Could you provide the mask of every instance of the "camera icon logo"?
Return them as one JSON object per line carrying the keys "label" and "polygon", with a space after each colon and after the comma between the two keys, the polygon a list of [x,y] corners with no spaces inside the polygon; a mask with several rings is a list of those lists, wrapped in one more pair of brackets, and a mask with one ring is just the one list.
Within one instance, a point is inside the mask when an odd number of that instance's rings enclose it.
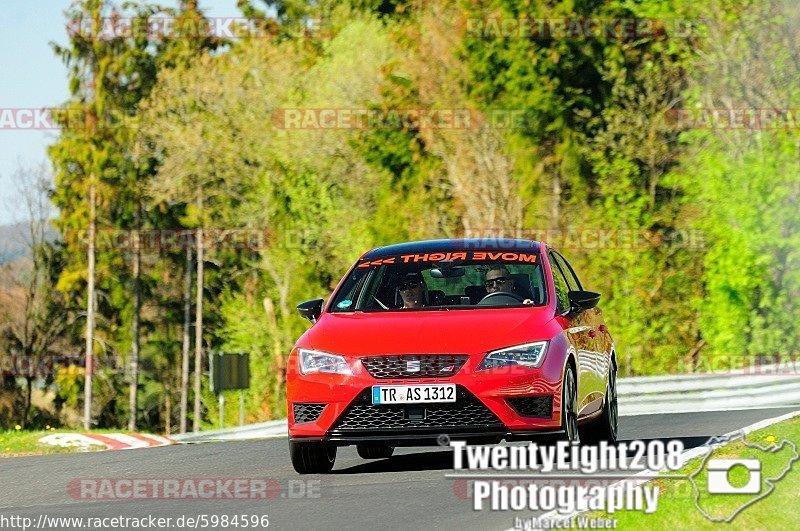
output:
{"label": "camera icon logo", "polygon": [[[710,494],[758,494],[761,489],[761,462],[756,459],[710,459],[707,464],[707,489]],[[749,475],[747,483],[742,486],[734,486],[730,479],[731,473],[739,467],[743,467],[748,471]]]}
{"label": "camera icon logo", "polygon": [[[795,443],[786,439],[779,442],[773,441],[766,446],[746,440],[744,430],[729,434],[710,438],[703,447],[705,453],[696,469],[687,476],[694,491],[694,504],[703,516],[712,521],[730,523],[743,511],[772,493],[778,484],[792,469],[795,462],[800,461],[800,454]],[[714,453],[732,443],[739,443],[743,458],[715,458]]]}

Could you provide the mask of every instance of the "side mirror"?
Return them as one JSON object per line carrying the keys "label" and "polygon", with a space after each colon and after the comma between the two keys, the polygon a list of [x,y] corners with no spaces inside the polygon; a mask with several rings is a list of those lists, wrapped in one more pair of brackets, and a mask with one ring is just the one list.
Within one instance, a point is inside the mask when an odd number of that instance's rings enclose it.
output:
{"label": "side mirror", "polygon": [[323,299],[315,299],[300,303],[296,308],[300,315],[308,320],[314,324],[322,313]]}
{"label": "side mirror", "polygon": [[576,313],[596,307],[600,299],[601,295],[597,293],[589,291],[576,291],[578,290],[567,293],[571,308],[571,313]]}

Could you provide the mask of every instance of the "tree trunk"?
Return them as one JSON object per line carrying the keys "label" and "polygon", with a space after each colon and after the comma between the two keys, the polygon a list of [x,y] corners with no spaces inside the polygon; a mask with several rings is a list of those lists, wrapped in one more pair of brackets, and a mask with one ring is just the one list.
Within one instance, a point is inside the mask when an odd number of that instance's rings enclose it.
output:
{"label": "tree trunk", "polygon": [[32,385],[34,378],[33,376],[26,376],[26,389],[23,414],[22,423],[21,423],[24,428],[28,428],[28,421],[30,414],[31,405],[32,389]]}
{"label": "tree trunk", "polygon": [[192,255],[191,246],[187,246],[186,253],[184,294],[184,314],[181,377],[180,414],[180,433],[186,433],[187,429],[188,400],[190,364],[191,302],[192,272]]}
{"label": "tree trunk", "polygon": [[139,363],[140,345],[140,277],[141,253],[138,227],[134,236],[133,267],[133,305],[132,328],[132,340],[130,365],[131,375],[129,394],[129,412],[128,431],[135,431],[137,418],[138,402]]}
{"label": "tree trunk", "polygon": [[552,189],[553,197],[551,207],[551,228],[560,228],[561,200],[562,192],[560,168],[556,166],[553,170]]}
{"label": "tree trunk", "polygon": [[172,406],[171,401],[171,389],[165,389],[165,433],[168,437],[171,433],[171,410]]}
{"label": "tree trunk", "polygon": [[89,191],[90,211],[90,220],[88,250],[87,322],[86,331],[85,385],[84,390],[84,429],[89,430],[92,426],[92,378],[94,369],[93,348],[95,321],[95,250],[96,228],[96,203],[94,177],[92,174]]}
{"label": "tree trunk", "polygon": [[[197,229],[197,275],[196,298],[195,338],[194,381],[194,406],[193,431],[198,433],[200,426],[201,400],[202,349],[203,315],[203,262],[204,258],[203,239],[203,230],[202,225]],[[202,207],[202,198],[198,197],[198,204]]]}

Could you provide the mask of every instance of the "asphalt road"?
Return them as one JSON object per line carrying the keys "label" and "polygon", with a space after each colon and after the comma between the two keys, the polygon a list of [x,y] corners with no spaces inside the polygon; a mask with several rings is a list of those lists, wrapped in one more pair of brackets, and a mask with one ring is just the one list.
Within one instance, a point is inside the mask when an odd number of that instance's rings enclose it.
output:
{"label": "asphalt road", "polygon": [[[514,516],[528,516],[515,513],[474,512],[462,489],[444,475],[452,471],[452,457],[448,450],[433,448],[401,448],[389,460],[363,461],[352,447],[341,448],[333,474],[321,476],[299,476],[293,471],[289,459],[286,439],[181,445],[151,449],[0,459],[0,517],[23,516],[38,520],[42,514],[52,517],[173,517],[207,515],[269,515],[269,528],[288,529],[506,529],[512,525]],[[84,478],[168,479],[177,478],[269,478],[269,500],[201,500],[193,499],[85,500],[67,487]],[[622,440],[681,438],[687,447],[701,445],[709,436],[720,435],[764,419],[778,416],[797,408],[669,414],[624,417],[620,419]],[[310,488],[311,496],[303,495]]]}

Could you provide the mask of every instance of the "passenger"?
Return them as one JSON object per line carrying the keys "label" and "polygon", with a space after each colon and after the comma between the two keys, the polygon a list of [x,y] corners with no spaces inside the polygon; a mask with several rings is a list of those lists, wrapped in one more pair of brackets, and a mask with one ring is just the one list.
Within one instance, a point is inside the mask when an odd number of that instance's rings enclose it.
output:
{"label": "passenger", "polygon": [[413,272],[405,275],[397,287],[402,300],[402,304],[401,308],[421,308],[426,306],[427,287],[421,273],[417,272]]}

